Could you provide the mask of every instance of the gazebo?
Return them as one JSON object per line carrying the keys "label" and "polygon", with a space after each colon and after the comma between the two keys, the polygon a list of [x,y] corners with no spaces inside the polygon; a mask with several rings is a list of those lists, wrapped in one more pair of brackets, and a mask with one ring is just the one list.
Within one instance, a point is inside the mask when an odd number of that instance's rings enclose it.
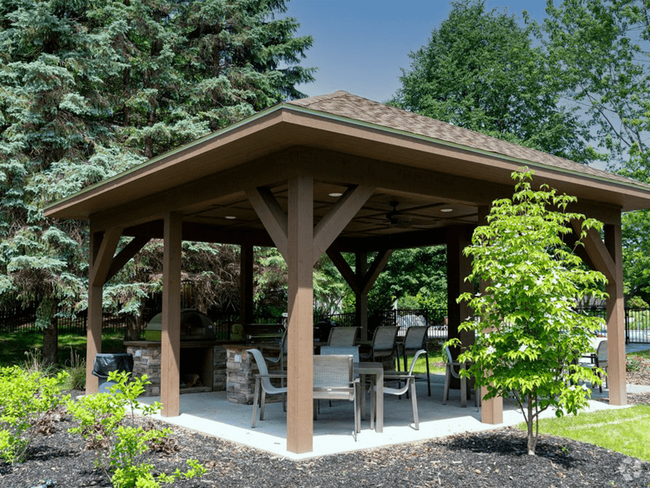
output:
{"label": "gazebo", "polygon": [[[179,415],[181,244],[183,240],[241,244],[242,260],[242,321],[252,318],[253,246],[275,246],[286,260],[289,277],[287,450],[296,453],[312,451],[313,265],[324,252],[328,254],[356,295],[357,316],[367,334],[367,294],[395,249],[440,244],[447,245],[450,337],[458,334],[458,325],[469,312],[454,299],[470,285],[463,281],[471,264],[462,254],[475,227],[484,221],[493,200],[513,194],[512,172],[525,165],[535,171],[535,180],[579,198],[573,209],[605,223],[604,242],[596,232],[587,236],[583,258],[592,267],[604,273],[609,282],[607,308],[610,402],[618,406],[626,404],[621,212],[650,208],[650,186],[641,183],[340,91],[327,95],[282,103],[231,126],[154,159],[48,207],[45,213],[49,218],[89,220],[91,240],[88,307],[87,393],[97,392],[97,379],[90,374],[96,353],[101,352],[102,286],[151,239],[164,239],[161,398],[164,416]],[[482,422],[501,423],[502,405],[498,399],[483,402]],[[343,251],[356,254],[354,271],[343,258]],[[134,238],[116,254],[121,236]]]}

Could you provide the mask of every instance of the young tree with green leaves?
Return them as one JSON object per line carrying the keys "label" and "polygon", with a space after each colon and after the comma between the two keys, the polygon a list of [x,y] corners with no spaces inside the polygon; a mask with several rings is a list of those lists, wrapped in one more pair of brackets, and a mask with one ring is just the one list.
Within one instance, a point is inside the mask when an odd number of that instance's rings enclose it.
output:
{"label": "young tree with green leaves", "polygon": [[522,25],[515,16],[495,9],[487,11],[484,0],[458,0],[451,3],[452,8],[447,19],[432,30],[429,43],[410,55],[412,60],[410,70],[404,70],[400,79],[402,85],[392,102],[399,107],[479,132],[581,162],[590,162],[596,154],[585,143],[588,133],[573,109],[566,109],[561,102],[562,87],[554,82],[544,51],[537,46],[539,34],[536,25]]}
{"label": "young tree with green leaves", "polygon": [[[312,80],[313,69],[301,67],[299,62],[313,42],[311,37],[295,37],[298,21],[278,15],[286,11],[285,0],[125,1],[109,0],[0,0],[0,297],[40,302],[39,322],[52,332],[47,343],[56,346],[55,314],[59,303],[83,308],[86,294],[88,241],[86,224],[78,222],[54,222],[43,219],[42,207],[165,152],[283,100],[301,96],[295,85]],[[133,285],[128,303],[131,308],[142,287]],[[56,363],[56,347],[46,348],[46,359]],[[130,277],[123,273],[120,277],[132,286],[135,282]]]}
{"label": "young tree with green leaves", "polygon": [[[560,194],[543,184],[537,191],[532,186],[532,170],[512,173],[516,183],[514,197],[495,201],[487,218],[487,225],[479,226],[474,232],[471,245],[463,252],[472,259],[472,271],[467,280],[485,283],[484,291],[476,294],[466,293],[459,297],[459,301],[466,301],[476,316],[461,324],[460,329],[475,333],[475,342],[459,355],[459,361],[469,361],[469,369],[462,374],[475,376],[477,385],[487,387],[486,399],[509,396],[514,398],[522,411],[528,427],[528,453],[534,455],[537,443],[539,415],[550,407],[556,408],[556,416],[577,412],[586,406],[591,393],[588,388],[579,386],[580,380],[599,385],[600,379],[594,370],[577,364],[583,353],[594,350],[589,340],[602,325],[603,319],[587,316],[576,307],[585,295],[604,299],[606,279],[600,272],[588,270],[577,255],[565,243],[562,237],[572,233],[572,221],[580,221],[583,237],[588,229],[601,229],[602,223],[567,211],[567,205],[576,201],[576,197]],[[458,338],[449,342],[460,347]]]}

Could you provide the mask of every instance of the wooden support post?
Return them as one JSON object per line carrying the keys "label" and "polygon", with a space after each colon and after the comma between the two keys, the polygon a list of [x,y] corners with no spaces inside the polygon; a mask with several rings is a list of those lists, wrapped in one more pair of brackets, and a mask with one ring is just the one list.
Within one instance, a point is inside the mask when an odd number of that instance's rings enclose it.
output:
{"label": "wooden support post", "polygon": [[287,242],[288,290],[288,363],[287,425],[287,451],[295,453],[311,452],[313,448],[313,233],[313,181],[311,177],[297,176],[289,179],[288,196],[288,237]]}
{"label": "wooden support post", "polygon": [[[484,423],[494,425],[503,423],[503,397],[496,397],[488,400],[482,400],[481,407],[481,422]],[[489,207],[479,207],[478,209],[479,225],[487,225],[487,216],[489,213]],[[479,284],[479,291],[485,294],[486,284],[483,280]],[[487,393],[486,387],[481,387],[480,393],[482,399]]]}
{"label": "wooden support post", "polygon": [[161,414],[165,417],[179,416],[180,412],[180,327],[181,273],[182,227],[182,215],[175,213],[168,213],[164,220],[163,290],[161,345],[161,401],[163,405]]}
{"label": "wooden support post", "polygon": [[253,322],[253,298],[254,278],[253,274],[254,260],[254,250],[252,244],[241,244],[240,280],[241,320],[244,324]]}
{"label": "wooden support post", "polygon": [[89,280],[88,301],[87,334],[86,377],[86,394],[98,393],[98,378],[92,374],[96,354],[102,351],[102,301],[103,285],[107,280],[113,260],[113,256],[121,234],[121,228],[112,228],[103,233],[90,231],[90,240]]}
{"label": "wooden support post", "polygon": [[607,286],[608,299],[606,304],[607,310],[608,372],[609,395],[610,405],[627,405],[626,383],[625,321],[623,283],[621,224],[607,224],[604,229],[605,245],[614,262],[614,280],[610,279]]}
{"label": "wooden support post", "polygon": [[448,330],[449,338],[460,338],[462,346],[468,346],[474,342],[474,338],[466,333],[460,333],[458,329],[459,325],[470,315],[468,306],[466,302],[458,303],[457,298],[461,293],[474,291],[472,283],[468,283],[465,279],[471,272],[471,260],[463,254],[463,250],[469,243],[469,237],[470,229],[465,226],[455,226],[447,228],[447,267],[448,289]]}
{"label": "wooden support post", "polygon": [[[89,284],[87,327],[87,345],[86,368],[86,384],[85,386],[86,394],[98,393],[98,378],[92,375],[96,354],[101,351],[102,343],[102,286],[93,286]],[[93,267],[98,255],[102,239],[102,236],[98,233],[90,232],[89,274],[92,273]]]}
{"label": "wooden support post", "polygon": [[360,337],[361,341],[368,341],[368,293],[361,284],[368,270],[367,256],[367,252],[357,252],[355,255],[355,269],[357,281],[357,286],[355,292],[355,315],[356,325],[360,327]]}

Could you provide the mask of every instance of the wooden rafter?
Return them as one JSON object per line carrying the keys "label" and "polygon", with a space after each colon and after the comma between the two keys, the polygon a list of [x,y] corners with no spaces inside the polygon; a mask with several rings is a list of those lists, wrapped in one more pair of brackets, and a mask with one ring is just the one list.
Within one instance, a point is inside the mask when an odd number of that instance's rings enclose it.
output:
{"label": "wooden rafter", "polygon": [[104,234],[96,256],[94,256],[93,262],[89,277],[89,284],[91,287],[96,286],[101,286],[107,281],[113,261],[115,251],[122,233],[122,228],[114,227],[107,230]]}

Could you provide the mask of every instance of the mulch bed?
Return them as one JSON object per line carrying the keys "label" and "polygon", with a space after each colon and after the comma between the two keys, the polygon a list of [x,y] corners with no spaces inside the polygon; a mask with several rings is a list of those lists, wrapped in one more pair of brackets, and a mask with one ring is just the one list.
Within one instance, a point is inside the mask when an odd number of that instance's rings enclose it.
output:
{"label": "mulch bed", "polygon": [[[433,487],[437,486],[496,487],[650,487],[650,463],[589,444],[550,436],[540,436],[536,456],[527,455],[525,433],[509,428],[488,432],[459,435],[441,439],[316,458],[305,461],[292,461],[250,448],[179,428],[173,428],[173,439],[164,452],[153,453],[150,459],[161,472],[171,473],[177,468],[186,470],[186,459],[198,459],[209,471],[200,479],[179,481],[173,486],[186,487],[313,487],[386,486]],[[12,465],[0,462],[0,487],[33,488],[111,487],[110,481],[102,471],[94,467],[95,452],[85,449],[81,438],[66,431],[73,425],[65,413],[57,420],[54,433],[35,437],[25,462]],[[629,403],[650,403],[650,394],[628,395]],[[643,381],[650,381],[650,375],[645,374]]]}

